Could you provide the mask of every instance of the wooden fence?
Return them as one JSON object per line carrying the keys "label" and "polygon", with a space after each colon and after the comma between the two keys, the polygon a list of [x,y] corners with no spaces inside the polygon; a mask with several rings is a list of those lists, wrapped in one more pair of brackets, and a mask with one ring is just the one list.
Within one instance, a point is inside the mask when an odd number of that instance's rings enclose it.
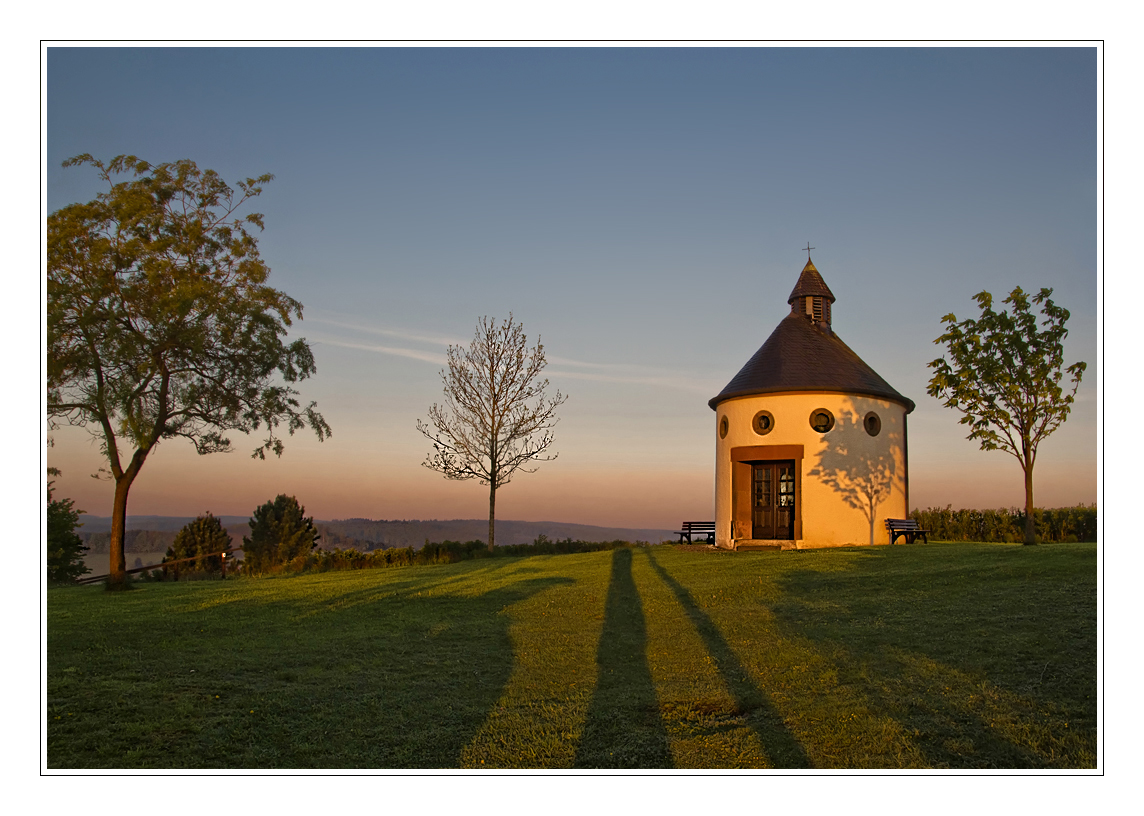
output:
{"label": "wooden fence", "polygon": [[[215,556],[221,556],[221,570],[222,578],[226,578],[226,555],[235,553],[234,549],[227,550],[170,561],[165,561],[159,564],[129,569],[124,571],[127,575],[161,569],[166,570],[166,568],[181,564]],[[77,579],[77,583],[82,584],[94,583],[108,579],[110,574],[94,576],[87,576]]]}

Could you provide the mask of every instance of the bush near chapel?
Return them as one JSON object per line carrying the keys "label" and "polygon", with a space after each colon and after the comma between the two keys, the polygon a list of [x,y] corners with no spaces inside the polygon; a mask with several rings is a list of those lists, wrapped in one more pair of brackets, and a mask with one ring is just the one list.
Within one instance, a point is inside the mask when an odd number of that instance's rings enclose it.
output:
{"label": "bush near chapel", "polygon": [[[968,541],[992,543],[1018,543],[1024,540],[1026,514],[1023,509],[1014,508],[991,510],[962,509],[955,511],[948,505],[944,508],[915,509],[910,515],[922,528],[930,531],[931,539],[943,541]],[[1097,542],[1097,505],[1091,504],[1072,507],[1043,509],[1035,507],[1033,517],[1037,540],[1044,542]]]}

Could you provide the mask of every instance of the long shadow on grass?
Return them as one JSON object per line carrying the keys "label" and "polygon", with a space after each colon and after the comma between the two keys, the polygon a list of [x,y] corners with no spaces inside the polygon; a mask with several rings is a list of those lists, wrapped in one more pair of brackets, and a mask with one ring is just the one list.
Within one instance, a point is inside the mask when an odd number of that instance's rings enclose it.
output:
{"label": "long shadow on grass", "polygon": [[754,683],[715,623],[698,605],[687,590],[674,579],[657,561],[649,549],[647,557],[655,572],[674,595],[702,639],[729,691],[736,701],[737,713],[746,717],[775,768],[810,768],[811,763],[803,747],[786,726],[782,718],[765,693]]}
{"label": "long shadow on grass", "polygon": [[1043,554],[1000,550],[974,553],[967,548],[960,556],[880,550],[854,561],[849,572],[794,571],[781,577],[782,600],[771,606],[776,622],[788,635],[811,641],[818,652],[835,666],[840,683],[858,689],[874,711],[897,721],[929,767],[970,768],[1079,767],[1095,760],[1095,598],[1095,573],[1090,588],[1078,583],[1078,576],[1056,568]]}
{"label": "long shadow on grass", "polygon": [[[352,659],[345,666],[354,672],[340,686],[351,696],[360,694],[360,706],[339,713],[356,742],[358,755],[348,742],[338,744],[338,752],[357,767],[428,768],[459,767],[463,749],[472,741],[505,688],[513,668],[513,645],[508,631],[510,622],[502,610],[554,586],[572,583],[567,577],[524,579],[476,596],[442,594],[444,582],[430,581],[419,597],[408,588],[397,598],[380,599],[373,607],[372,625],[383,630],[370,639],[365,625],[344,641],[347,654],[352,655],[358,648],[366,662],[359,664]],[[344,639],[340,632],[333,638]]]}
{"label": "long shadow on grass", "polygon": [[[485,560],[461,562],[450,569],[450,575],[438,575],[441,565],[423,565],[382,568],[388,572],[378,573],[386,578],[383,584],[368,586],[352,591],[340,591],[327,602],[340,608],[347,608],[361,602],[376,601],[382,591],[387,595],[395,597],[417,597],[446,594],[456,590],[461,590],[460,594],[465,594],[465,589],[474,582],[487,583],[491,580],[505,580],[501,574],[514,567],[512,580],[523,573],[536,571],[521,567],[513,562],[520,559],[498,558],[496,562]],[[308,614],[321,614],[325,608],[321,605],[315,604]],[[288,581],[305,577],[299,574],[278,579]],[[326,575],[338,575],[333,571]]]}
{"label": "long shadow on grass", "polygon": [[[139,604],[133,626],[116,628],[115,650],[92,651],[86,626],[57,627],[51,644],[63,666],[83,666],[83,676],[55,673],[61,680],[49,684],[51,704],[66,715],[49,730],[48,753],[51,767],[254,768],[454,768],[504,690],[513,667],[513,647],[505,608],[572,579],[564,577],[533,578],[505,583],[501,575],[485,593],[472,569],[473,583],[453,594],[440,590],[442,572],[427,572],[419,583],[411,573],[392,584],[369,574],[346,575],[345,592],[336,583],[301,577],[259,585],[257,597],[199,609],[163,601],[175,594],[207,599],[220,588],[157,587]],[[111,716],[103,698],[113,695],[117,703]]]}
{"label": "long shadow on grass", "polygon": [[632,576],[632,551],[628,549],[613,550],[611,576],[605,607],[605,618],[597,655],[598,672],[597,683],[587,714],[574,765],[579,768],[672,768],[672,760],[646,653],[647,636],[642,604]]}

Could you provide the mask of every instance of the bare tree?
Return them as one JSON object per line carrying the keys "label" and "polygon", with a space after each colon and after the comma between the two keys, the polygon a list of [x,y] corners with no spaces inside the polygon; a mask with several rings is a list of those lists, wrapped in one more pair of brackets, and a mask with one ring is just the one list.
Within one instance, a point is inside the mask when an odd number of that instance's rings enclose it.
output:
{"label": "bare tree", "polygon": [[442,370],[445,401],[430,408],[428,424],[418,420],[417,427],[433,444],[433,451],[422,464],[454,480],[478,479],[482,485],[489,485],[489,551],[494,549],[495,503],[497,489],[508,483],[517,471],[536,472],[523,466],[529,462],[554,460],[558,454],[546,455],[554,440],[551,430],[558,420],[554,410],[567,399],[558,390],[552,398],[545,395],[548,379],[538,379],[547,362],[540,340],[529,350],[521,325],[514,323],[511,315],[501,324],[484,316],[478,322],[473,340],[468,349],[451,345],[447,351],[447,368]]}

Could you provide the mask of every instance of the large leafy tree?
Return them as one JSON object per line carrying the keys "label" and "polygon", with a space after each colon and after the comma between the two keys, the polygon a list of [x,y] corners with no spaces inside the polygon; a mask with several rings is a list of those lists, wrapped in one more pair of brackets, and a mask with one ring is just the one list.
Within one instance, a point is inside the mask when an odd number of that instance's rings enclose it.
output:
{"label": "large leafy tree", "polygon": [[[1024,472],[1025,498],[1024,544],[1036,544],[1033,505],[1033,472],[1039,444],[1066,420],[1087,364],[1077,361],[1063,370],[1070,375],[1071,391],[1061,387],[1064,361],[1063,344],[1069,312],[1052,301],[1050,288],[1043,288],[1032,298],[1018,286],[1003,301],[1011,310],[994,311],[991,293],[983,291],[974,296],[981,310],[980,318],[960,321],[951,313],[942,318],[946,331],[933,342],[945,345],[950,360],[939,358],[928,364],[935,372],[926,391],[963,414],[959,422],[971,428],[967,438],[979,440],[982,450],[1002,450],[1017,458]],[[1031,307],[1040,306],[1040,322]]]}
{"label": "large leafy tree", "polygon": [[258,507],[249,522],[252,534],[243,537],[244,568],[251,573],[263,572],[310,552],[320,538],[313,519],[305,516],[305,510],[295,497],[280,494],[273,500]]}
{"label": "large leafy tree", "polygon": [[547,396],[548,379],[539,379],[547,361],[540,341],[530,350],[521,325],[513,322],[512,315],[500,324],[486,317],[479,320],[473,340],[468,349],[451,345],[447,351],[447,368],[442,371],[445,405],[433,404],[429,411],[429,424],[418,420],[417,429],[433,442],[433,451],[422,464],[454,480],[478,479],[480,484],[489,485],[489,552],[494,549],[496,491],[511,480],[516,471],[532,472],[536,469],[524,467],[529,462],[554,460],[557,454],[546,455],[554,440],[551,430],[558,420],[554,410],[567,399],[558,390],[552,398]]}
{"label": "large leafy tree", "polygon": [[49,421],[87,426],[99,443],[115,486],[112,514],[109,587],[125,586],[124,533],[128,493],[149,455],[162,440],[182,437],[191,441],[200,455],[232,449],[227,431],[266,432],[253,456],[282,453],[281,427],[291,434],[308,426],[323,440],[331,430],[312,402],[302,408],[291,385],[315,372],[314,358],[305,340],[284,341],[293,317],[301,320],[302,304],[265,284],[270,272],[249,229],[264,227],[261,214],[237,214],[273,178],[269,174],[237,182],[237,193],[212,170],[201,170],[189,159],[154,166],[133,156],[118,156],[106,164],[86,154],[65,161],[64,166],[91,165],[109,188],[90,203],[65,206],[48,217],[48,351],[47,406]]}

